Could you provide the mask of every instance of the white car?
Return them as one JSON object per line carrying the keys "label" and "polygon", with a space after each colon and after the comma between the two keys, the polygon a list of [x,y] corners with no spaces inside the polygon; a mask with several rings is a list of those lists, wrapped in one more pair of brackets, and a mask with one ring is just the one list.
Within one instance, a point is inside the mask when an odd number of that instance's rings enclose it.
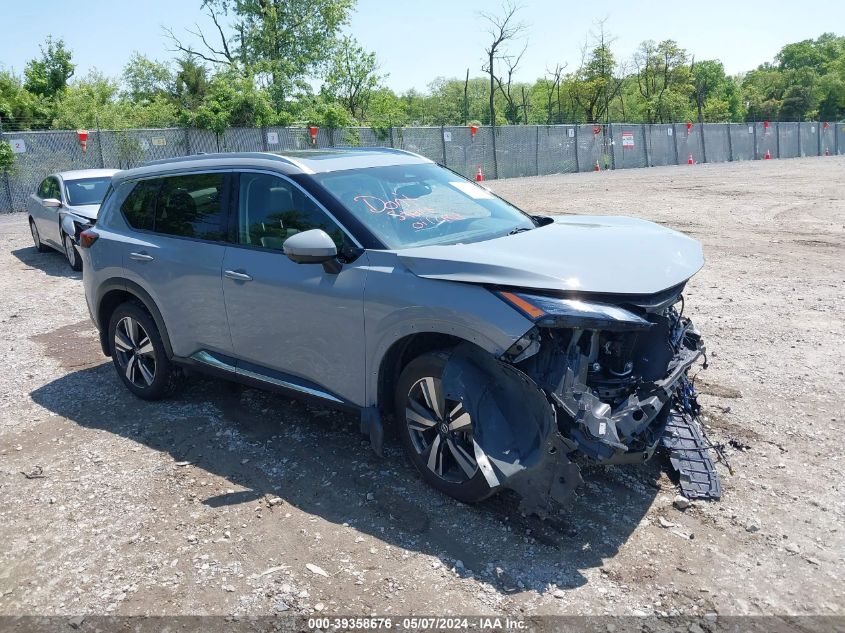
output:
{"label": "white car", "polygon": [[89,169],[60,172],[49,176],[42,181],[36,193],[31,194],[27,202],[30,229],[36,249],[40,252],[45,252],[49,246],[64,253],[72,270],[81,270],[82,262],[77,249],[79,234],[94,224],[102,201],[111,183],[112,176],[120,170],[113,169]]}

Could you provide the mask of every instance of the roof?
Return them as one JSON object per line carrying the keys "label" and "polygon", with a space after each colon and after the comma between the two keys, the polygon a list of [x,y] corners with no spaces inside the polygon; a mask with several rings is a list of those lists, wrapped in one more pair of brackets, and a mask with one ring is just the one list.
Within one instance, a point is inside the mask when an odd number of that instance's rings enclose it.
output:
{"label": "roof", "polygon": [[71,170],[59,172],[55,174],[60,177],[65,181],[69,181],[81,179],[94,178],[110,178],[120,170],[115,169],[83,169],[79,170]]}
{"label": "roof", "polygon": [[414,153],[394,148],[325,148],[327,149],[300,150],[281,152],[242,152],[201,154],[153,161],[146,163],[140,167],[125,171],[120,173],[119,179],[123,180],[188,169],[206,169],[218,167],[252,168],[259,167],[267,168],[286,174],[311,174],[372,167],[410,164],[431,163],[429,159]]}

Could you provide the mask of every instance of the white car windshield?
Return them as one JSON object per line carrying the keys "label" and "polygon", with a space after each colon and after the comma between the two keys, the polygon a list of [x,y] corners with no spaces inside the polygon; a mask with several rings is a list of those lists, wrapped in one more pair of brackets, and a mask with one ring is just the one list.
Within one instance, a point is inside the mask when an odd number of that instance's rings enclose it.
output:
{"label": "white car windshield", "polygon": [[533,228],[534,224],[530,217],[484,188],[434,164],[416,164],[338,171],[315,175],[314,179],[381,240],[388,248],[395,249],[436,244],[451,244],[482,241]]}
{"label": "white car windshield", "polygon": [[99,177],[65,181],[65,190],[67,201],[70,206],[98,205],[102,203],[103,199],[111,181],[111,177]]}

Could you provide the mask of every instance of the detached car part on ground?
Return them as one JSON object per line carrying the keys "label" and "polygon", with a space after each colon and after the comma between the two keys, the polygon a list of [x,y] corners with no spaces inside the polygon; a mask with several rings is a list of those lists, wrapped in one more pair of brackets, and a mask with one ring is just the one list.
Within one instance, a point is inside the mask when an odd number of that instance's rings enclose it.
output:
{"label": "detached car part on ground", "polygon": [[360,412],[362,429],[381,453],[385,415],[394,418],[401,444],[425,480],[456,499],[474,503],[506,487],[520,493],[524,510],[544,514],[566,501],[581,481],[579,463],[617,464],[646,461],[661,444],[668,449],[688,498],[719,497],[718,480],[697,420],[698,405],[688,370],[705,356],[701,337],[683,311],[682,288],[704,263],[699,242],[653,223],[627,218],[582,216],[530,217],[485,189],[417,155],[390,149],[333,149],[288,154],[219,154],[163,161],[116,175],[95,227],[81,233],[86,298],[104,348],[125,385],[140,398],[157,399],[171,393],[182,368],[196,369],[261,387],[295,393]]}

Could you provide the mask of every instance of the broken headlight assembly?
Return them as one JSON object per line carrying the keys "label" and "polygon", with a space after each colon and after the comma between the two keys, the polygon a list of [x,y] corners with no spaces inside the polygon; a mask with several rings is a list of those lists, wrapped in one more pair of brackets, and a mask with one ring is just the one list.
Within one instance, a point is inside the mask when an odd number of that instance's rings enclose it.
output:
{"label": "broken headlight assembly", "polygon": [[[517,368],[530,378],[547,398],[555,413],[557,431],[569,458],[604,464],[641,462],[650,458],[661,443],[668,449],[683,482],[689,480],[690,463],[701,464],[706,446],[690,439],[692,431],[697,428],[695,394],[687,374],[690,367],[704,356],[705,350],[700,336],[690,320],[683,316],[683,300],[679,289],[665,296],[631,298],[618,304],[581,298],[559,297],[515,291],[498,291],[496,295],[536,324],[503,354],[501,359]],[[684,489],[689,496],[718,497],[720,488],[711,464],[700,476],[697,491]],[[681,436],[686,438],[682,446],[675,439]]]}

